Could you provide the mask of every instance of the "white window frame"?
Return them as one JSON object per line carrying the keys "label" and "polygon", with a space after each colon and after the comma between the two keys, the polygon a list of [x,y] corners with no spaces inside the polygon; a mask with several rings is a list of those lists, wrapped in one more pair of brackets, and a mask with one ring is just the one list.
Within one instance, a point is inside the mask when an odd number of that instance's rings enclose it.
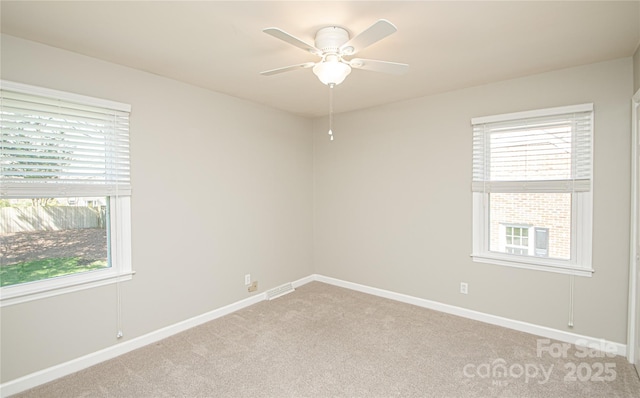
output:
{"label": "white window frame", "polygon": [[[109,233],[110,267],[101,269],[25,283],[0,287],[0,307],[7,306],[34,300],[130,280],[134,274],[131,259],[131,204],[130,195],[121,195],[117,194],[107,195],[109,199]],[[101,99],[7,81],[1,80],[0,87],[3,89],[58,99],[93,106],[130,111],[130,105]],[[46,191],[38,191],[42,196],[57,197],[55,192],[48,196]],[[93,192],[87,192],[86,196],[95,196]]]}
{"label": "white window frame", "polygon": [[[490,192],[472,192],[473,207],[472,232],[473,238],[471,258],[475,262],[485,263],[520,268],[553,272],[572,275],[591,277],[594,271],[592,267],[592,211],[593,189],[572,192],[571,223],[571,258],[566,260],[542,257],[517,255],[490,251],[489,247],[489,198]],[[578,112],[591,111],[591,131],[593,144],[593,104],[583,104],[571,106],[543,109],[477,118],[472,119],[472,125],[510,120],[515,120]],[[593,175],[590,180],[593,187]]]}

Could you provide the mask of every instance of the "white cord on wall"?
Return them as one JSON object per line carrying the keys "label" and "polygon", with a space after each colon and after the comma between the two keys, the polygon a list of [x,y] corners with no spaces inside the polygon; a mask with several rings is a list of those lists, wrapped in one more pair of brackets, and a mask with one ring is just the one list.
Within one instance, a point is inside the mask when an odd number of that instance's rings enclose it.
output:
{"label": "white cord on wall", "polygon": [[570,275],[569,286],[570,284],[569,291],[569,319],[568,326],[573,329],[574,323],[574,283],[575,277],[574,275]]}
{"label": "white cord on wall", "polygon": [[[117,222],[120,220],[119,213],[120,200],[119,199],[119,185],[116,180],[115,189],[115,203],[110,203],[110,208],[113,212],[112,217],[109,219],[116,225],[111,229],[116,231],[115,237],[116,243],[114,246],[112,241],[109,250],[115,247],[115,254],[112,250],[115,259],[116,273],[116,338],[120,340],[123,336],[122,319],[122,298],[121,283],[122,261],[121,238],[122,240],[121,225]],[[116,174],[118,174],[118,163],[116,162],[115,166],[116,170]],[[118,123],[114,114],[114,125]],[[113,234],[110,235],[113,239]],[[113,266],[113,261],[111,265]]]}

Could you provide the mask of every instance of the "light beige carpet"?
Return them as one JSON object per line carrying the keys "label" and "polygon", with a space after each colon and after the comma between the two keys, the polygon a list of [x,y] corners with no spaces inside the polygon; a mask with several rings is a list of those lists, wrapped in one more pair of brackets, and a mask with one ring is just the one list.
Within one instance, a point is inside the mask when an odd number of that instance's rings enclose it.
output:
{"label": "light beige carpet", "polygon": [[23,393],[19,397],[545,397],[640,397],[640,381],[633,368],[623,357],[580,358],[587,352],[572,346],[564,356],[562,344],[535,336],[320,283],[313,282],[275,300],[263,302],[114,359]]}

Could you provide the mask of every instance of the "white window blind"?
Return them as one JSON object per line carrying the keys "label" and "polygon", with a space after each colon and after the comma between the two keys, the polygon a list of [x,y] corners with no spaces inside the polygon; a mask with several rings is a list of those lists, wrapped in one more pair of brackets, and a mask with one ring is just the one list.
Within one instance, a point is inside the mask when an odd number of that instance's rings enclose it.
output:
{"label": "white window blind", "polygon": [[0,198],[83,196],[106,196],[121,195],[126,196],[131,195],[129,149],[129,105],[10,82],[2,81],[0,88],[0,117],[1,129],[0,152]]}
{"label": "white window blind", "polygon": [[472,189],[476,192],[574,192],[587,191],[591,189],[593,109],[592,103],[574,106],[554,108],[541,111],[524,112],[483,118],[472,119],[473,131],[473,180]]}

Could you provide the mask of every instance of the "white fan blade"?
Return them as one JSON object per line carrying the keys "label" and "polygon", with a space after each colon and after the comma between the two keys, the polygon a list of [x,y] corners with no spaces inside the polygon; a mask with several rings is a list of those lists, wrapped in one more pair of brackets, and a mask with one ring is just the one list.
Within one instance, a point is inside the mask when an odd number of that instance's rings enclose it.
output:
{"label": "white fan blade", "polygon": [[299,69],[304,69],[309,68],[314,66],[316,64],[313,62],[308,62],[301,64],[293,65],[285,67],[260,72],[261,75],[263,75],[267,76]]}
{"label": "white fan blade", "polygon": [[352,68],[386,73],[390,74],[399,75],[406,73],[408,71],[409,65],[407,64],[383,61],[366,59],[355,58],[348,62]]}
{"label": "white fan blade", "polygon": [[397,28],[387,20],[381,19],[376,22],[364,31],[354,37],[340,47],[340,52],[345,55],[352,55],[397,31]]}
{"label": "white fan blade", "polygon": [[262,31],[274,37],[284,41],[297,47],[304,50],[317,55],[321,55],[322,51],[311,45],[301,40],[278,28],[267,28]]}

